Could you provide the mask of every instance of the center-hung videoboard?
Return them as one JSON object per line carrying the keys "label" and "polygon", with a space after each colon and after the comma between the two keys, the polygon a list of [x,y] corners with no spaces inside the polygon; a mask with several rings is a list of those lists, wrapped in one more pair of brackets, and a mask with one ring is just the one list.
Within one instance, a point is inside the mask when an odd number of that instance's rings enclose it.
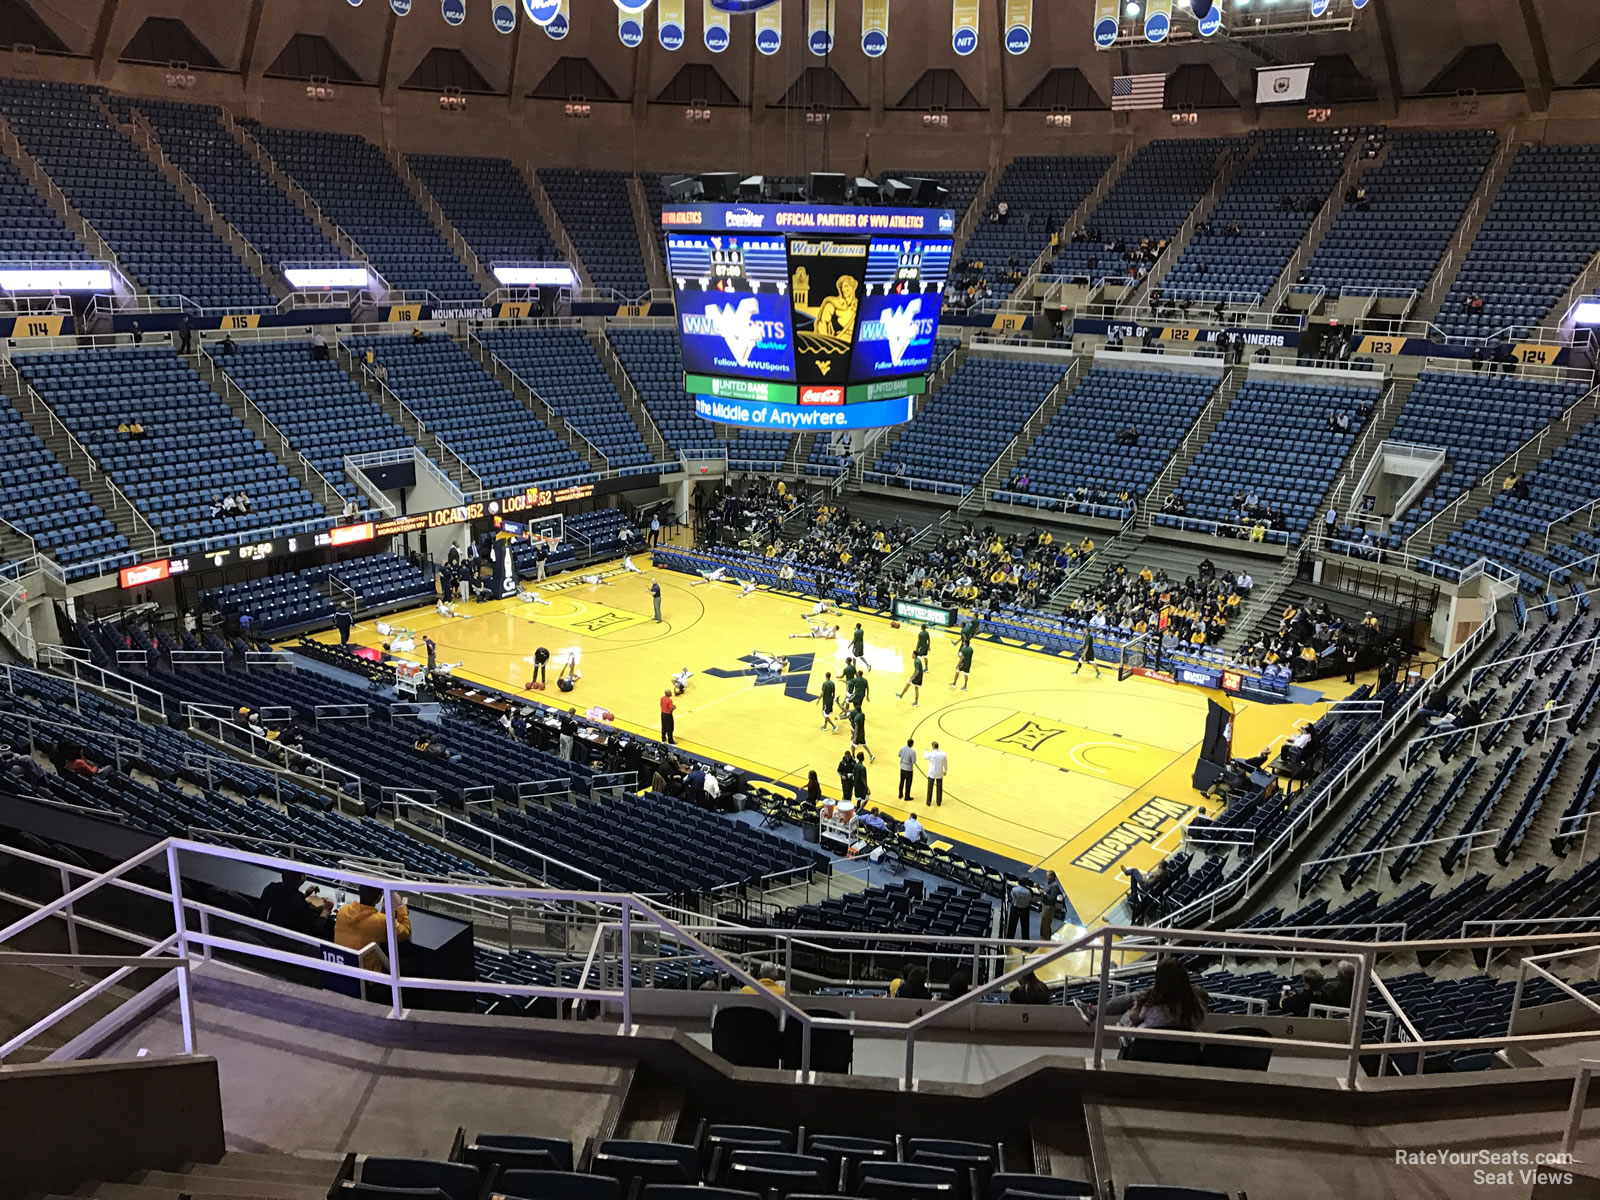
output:
{"label": "center-hung videoboard", "polygon": [[945,209],[721,203],[667,206],[662,215],[687,388],[696,398],[697,412],[706,419],[745,426],[808,429],[870,428],[909,420],[912,396],[923,391],[937,333],[943,291],[951,264],[954,214]]}

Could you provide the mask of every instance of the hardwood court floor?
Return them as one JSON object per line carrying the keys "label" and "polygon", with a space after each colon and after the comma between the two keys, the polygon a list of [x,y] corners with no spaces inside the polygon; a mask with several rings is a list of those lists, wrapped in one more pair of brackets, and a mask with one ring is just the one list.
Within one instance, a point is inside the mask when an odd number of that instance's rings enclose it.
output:
{"label": "hardwood court floor", "polygon": [[[621,728],[652,736],[659,734],[659,701],[671,674],[686,666],[694,673],[687,693],[678,700],[676,739],[688,749],[797,785],[815,768],[826,793],[837,795],[836,766],[849,734],[822,731],[817,692],[826,670],[838,677],[848,651],[846,636],[860,618],[872,664],[865,734],[877,760],[869,769],[873,804],[899,816],[897,749],[911,736],[919,753],[914,805],[931,831],[1057,872],[1078,915],[1089,925],[1125,894],[1124,868],[1150,868],[1177,844],[1180,827],[1207,806],[1189,784],[1207,707],[1203,691],[1135,677],[1119,684],[1114,671],[1074,673],[1075,662],[981,639],[976,643],[970,687],[951,689],[956,635],[936,630],[920,707],[896,696],[905,682],[917,631],[868,616],[841,613],[839,641],[804,638],[809,602],[764,591],[740,599],[736,583],[693,585],[699,577],[668,571],[625,574],[612,564],[596,586],[567,573],[539,589],[549,605],[510,600],[460,606],[470,617],[442,618],[430,607],[387,616],[386,623],[435,638],[438,661],[465,679],[520,693],[530,678],[535,647],[551,649],[546,703],[606,707]],[[1234,746],[1238,754],[1252,754],[1323,711],[1323,705],[1264,705],[1241,701],[1236,706]],[[943,807],[927,809],[919,755],[937,740],[950,757]],[[790,670],[781,683],[757,684],[750,661],[754,652],[789,655]],[[560,658],[571,647],[580,648],[582,680],[570,697],[554,688]],[[663,587],[663,624],[653,622],[648,587],[654,577]],[[383,641],[369,621],[352,630],[352,641],[375,646]]]}

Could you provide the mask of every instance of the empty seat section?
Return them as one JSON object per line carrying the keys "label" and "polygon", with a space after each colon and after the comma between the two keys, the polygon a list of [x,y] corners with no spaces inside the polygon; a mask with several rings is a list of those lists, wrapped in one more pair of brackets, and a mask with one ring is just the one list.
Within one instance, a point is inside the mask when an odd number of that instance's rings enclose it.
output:
{"label": "empty seat section", "polygon": [[247,127],[283,170],[305,189],[328,216],[352,237],[391,287],[408,292],[431,292],[443,301],[481,302],[483,291],[424,212],[381,149],[359,135],[279,128],[251,123]]}
{"label": "empty seat section", "polygon": [[[325,512],[183,358],[170,348],[104,349],[14,355],[13,362],[71,431],[177,553],[237,544],[246,531],[293,524],[306,531],[332,524]],[[249,513],[212,513],[221,497],[242,492],[250,499]],[[143,436],[116,432],[119,424],[136,421],[144,427]]]}
{"label": "empty seat section", "polygon": [[439,204],[451,224],[461,233],[486,268],[497,261],[554,261],[560,258],[555,239],[546,226],[524,179],[514,164],[504,159],[453,155],[408,154],[407,162]]}
{"label": "empty seat section", "polygon": [[1399,293],[1424,290],[1495,153],[1498,138],[1493,130],[1471,131],[1389,133],[1387,159],[1358,180],[1368,193],[1366,205],[1344,204],[1311,259],[1303,287],[1325,287],[1332,294],[1378,290]]}
{"label": "empty seat section", "polygon": [[482,336],[483,343],[553,409],[558,418],[567,421],[600,451],[610,468],[635,468],[649,465],[652,458],[598,355],[583,330],[574,328],[538,329],[508,328],[486,331]]}
{"label": "empty seat section", "polygon": [[[1510,326],[1538,326],[1600,247],[1600,214],[1594,202],[1600,191],[1600,147],[1593,145],[1529,145],[1520,148],[1435,321],[1447,334],[1484,337]],[[1468,310],[1468,303],[1475,295],[1484,302],[1480,311]]]}
{"label": "empty seat section", "polygon": [[443,333],[416,339],[403,335],[364,338],[353,344],[358,355],[371,345],[377,361],[388,368],[387,384],[412,412],[480,477],[486,486],[503,496],[535,484],[545,486],[591,480],[593,471],[523,403],[515,398],[460,346]]}
{"label": "empty seat section", "polygon": [[1128,279],[1130,269],[1139,274],[1149,263],[1127,259],[1147,237],[1154,245],[1172,239],[1207,192],[1226,152],[1239,153],[1240,143],[1234,139],[1169,139],[1153,141],[1140,149],[1089,216],[1081,233],[1062,247],[1050,269],[1051,273],[1087,277],[1092,281]]}
{"label": "empty seat section", "polygon": [[1265,297],[1284,270],[1310,224],[1339,179],[1354,136],[1350,129],[1271,130],[1256,135],[1253,155],[1212,210],[1162,284],[1168,298],[1221,299],[1228,303],[1249,304]]}
{"label": "empty seat section", "polygon": [[239,309],[274,305],[275,298],[133,141],[112,122],[103,103],[104,91],[80,85],[7,80],[0,82],[0,107],[14,132],[72,204],[107,242],[124,268],[151,294],[184,298],[201,306]]}
{"label": "empty seat section", "polygon": [[[1210,531],[1209,522],[1252,524],[1236,499],[1253,495],[1275,512],[1265,539],[1274,542],[1296,541],[1317,517],[1317,509],[1359,435],[1367,412],[1378,402],[1378,387],[1329,387],[1253,379],[1246,382],[1176,488],[1186,506],[1186,517],[1156,516],[1159,524]],[[1349,430],[1340,430],[1330,417],[1348,417]]]}
{"label": "empty seat section", "polygon": [[628,175],[622,172],[543,167],[537,174],[595,287],[610,288],[629,299],[641,297],[650,290],[628,185]]}
{"label": "empty seat section", "polygon": [[66,567],[68,578],[80,578],[92,572],[86,563],[98,559],[111,559],[101,565],[107,570],[135,561],[125,538],[42,441],[10,402],[0,407],[0,456],[5,464],[5,483],[0,489],[0,517],[34,540],[37,548],[52,555]]}
{"label": "empty seat section", "polygon": [[345,499],[368,503],[358,488],[343,475],[345,456],[409,448],[414,444],[386,412],[331,359],[313,360],[309,341],[245,343],[235,353],[217,355],[214,361]]}
{"label": "empty seat section", "polygon": [[1057,364],[973,357],[964,361],[916,418],[897,435],[866,473],[871,482],[917,481],[911,485],[941,492],[960,493],[975,486],[1028,418],[1060,380],[1062,371]]}
{"label": "empty seat section", "polygon": [[259,164],[223,125],[218,107],[152,100],[138,100],[137,110],[153,129],[162,149],[201,189],[227,220],[238,228],[274,269],[289,261],[339,260],[344,256],[301,208],[267,176]]}
{"label": "empty seat section", "polygon": [[[1018,503],[1055,506],[1065,498],[1070,507],[1086,512],[1107,508],[1122,512],[1128,505],[1118,498],[1125,489],[1135,502],[1142,499],[1220,381],[1214,375],[1098,367],[1091,369],[1064,402],[1022,458],[1000,497]],[[1131,428],[1138,434],[1136,443],[1128,444],[1124,433]],[[1078,498],[1080,488],[1089,490],[1089,496]]]}

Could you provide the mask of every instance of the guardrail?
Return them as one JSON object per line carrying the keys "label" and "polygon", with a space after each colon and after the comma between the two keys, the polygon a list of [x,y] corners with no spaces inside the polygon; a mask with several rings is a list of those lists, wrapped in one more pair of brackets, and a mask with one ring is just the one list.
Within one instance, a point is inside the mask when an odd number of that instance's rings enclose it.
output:
{"label": "guardrail", "polygon": [[[637,897],[599,892],[400,880],[342,866],[310,866],[292,859],[182,838],[166,838],[105,872],[62,871],[63,892],[0,930],[0,946],[51,919],[67,922],[70,949],[66,954],[3,957],[9,963],[37,962],[66,969],[110,969],[112,974],[0,1046],[0,1058],[11,1054],[134,970],[152,966],[175,976],[184,1054],[198,1051],[191,973],[222,952],[235,961],[284,964],[330,978],[386,986],[389,1016],[407,1020],[406,993],[452,992],[595,1002],[617,1014],[616,1037],[636,1035],[634,1006],[643,991],[633,968],[669,957],[702,961],[749,990],[739,1001],[768,1009],[801,1029],[799,1082],[819,1082],[810,1070],[812,1041],[818,1029],[904,1040],[903,1088],[916,1087],[915,1055],[919,1036],[931,1027],[970,1019],[978,1005],[1024,977],[1074,955],[1088,954],[1091,968],[1077,977],[1096,981],[1102,1015],[1116,985],[1143,976],[1162,952],[1213,957],[1279,956],[1350,961],[1355,973],[1346,1026],[1295,1037],[1252,1037],[1211,1030],[1137,1029],[1138,1039],[1198,1042],[1337,1056],[1345,1089],[1363,1090],[1362,1057],[1440,1050],[1534,1048],[1593,1038],[1592,1021],[1560,1031],[1515,1033],[1527,980],[1540,977],[1589,1012],[1600,1014],[1600,1005],[1555,975],[1550,965],[1600,950],[1596,935],[1563,933],[1405,942],[1337,940],[1291,935],[1110,926],[1061,942],[1027,942],[1015,966],[1004,955],[1011,942],[984,938],[967,942],[978,955],[999,955],[999,968],[956,999],[927,1002],[909,1021],[826,1016],[804,1010],[794,997],[762,987],[740,951],[721,948],[744,938],[782,942],[792,962],[795,942],[826,949],[861,938],[858,931],[739,930],[724,924],[685,924]],[[385,939],[354,954],[327,953],[328,943],[184,897],[184,866],[191,859],[219,859],[277,871],[296,870],[345,890],[369,886],[382,891],[382,911],[393,914],[409,897],[445,903],[476,900],[592,910],[597,915],[583,972],[576,987],[412,977],[402,972],[395,921],[386,921]],[[1465,1038],[1425,1040],[1376,972],[1379,959],[1430,951],[1511,950],[1524,948],[1505,1031]],[[93,927],[74,908],[105,887],[137,887],[149,898],[169,901],[175,930],[137,956],[87,956],[76,952],[77,926]],[[1117,1069],[1107,1050],[1117,1032],[1103,1017],[1081,1028],[1092,1040],[1088,1059],[1095,1070]],[[1396,1041],[1386,1021],[1380,1042],[1367,1041],[1368,995],[1378,991],[1374,1012],[1392,1014],[1406,1032]],[[297,943],[298,952],[217,932],[219,922]],[[133,1020],[151,1000],[143,990],[102,1020],[114,1025]],[[131,884],[124,877],[142,867],[149,871],[166,867],[166,889]],[[900,935],[891,940],[933,954],[948,936]],[[644,952],[639,933],[661,939],[662,951]]]}

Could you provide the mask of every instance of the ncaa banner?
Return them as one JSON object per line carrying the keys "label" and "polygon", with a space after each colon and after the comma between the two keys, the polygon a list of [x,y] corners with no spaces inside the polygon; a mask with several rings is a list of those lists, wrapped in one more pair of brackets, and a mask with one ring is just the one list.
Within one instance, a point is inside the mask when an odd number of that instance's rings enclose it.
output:
{"label": "ncaa banner", "polygon": [[979,0],[952,0],[952,45],[955,52],[964,57],[973,54],[977,48],[978,38]]}
{"label": "ncaa banner", "polygon": [[685,45],[686,15],[686,0],[660,0],[657,7],[658,21],[658,41],[664,50],[674,52],[679,50]]}
{"label": "ncaa banner", "polygon": [[729,17],[726,13],[715,7],[713,0],[703,0],[703,37],[706,48],[713,53],[722,53],[727,49],[731,42]]}
{"label": "ncaa banner", "polygon": [[411,10],[412,0],[390,0],[390,6],[395,15],[399,17],[403,17],[408,16]]}
{"label": "ncaa banner", "polygon": [[1003,29],[1003,40],[1008,54],[1019,55],[1024,53],[1031,47],[1031,32],[1033,0],[1006,0]]}
{"label": "ncaa banner", "polygon": [[884,56],[887,48],[889,9],[890,0],[863,0],[862,9],[862,51],[869,59]]}
{"label": "ncaa banner", "polygon": [[782,0],[775,1],[755,13],[755,42],[757,50],[765,56],[777,55],[781,47],[782,25]]}
{"label": "ncaa banner", "polygon": [[644,17],[642,11],[629,11],[619,6],[617,10],[619,39],[624,46],[630,49],[637,49],[644,42]]}
{"label": "ncaa banner", "polygon": [[515,32],[516,24],[516,8],[513,0],[495,0],[491,10],[492,25],[499,34],[508,35]]}
{"label": "ncaa banner", "polygon": [[1160,43],[1166,40],[1171,30],[1171,20],[1172,0],[1147,0],[1144,28],[1145,39],[1151,43]]}
{"label": "ncaa banner", "polygon": [[837,21],[837,0],[807,0],[808,13],[807,22],[807,45],[814,56],[822,57],[830,53],[834,46],[834,31]]}
{"label": "ncaa banner", "polygon": [[1120,32],[1119,14],[1121,10],[1119,0],[1096,0],[1095,21],[1093,28],[1094,43],[1098,49],[1104,50],[1109,49],[1115,44]]}
{"label": "ncaa banner", "polygon": [[563,7],[559,0],[522,0],[524,11],[530,22],[543,28],[548,26],[552,22]]}
{"label": "ncaa banner", "polygon": [[459,26],[463,24],[466,18],[466,5],[465,0],[441,0],[442,15],[447,24],[454,26]]}
{"label": "ncaa banner", "polygon": [[570,29],[569,0],[554,0],[555,15],[543,26],[548,37],[553,40],[561,40],[566,37]]}

